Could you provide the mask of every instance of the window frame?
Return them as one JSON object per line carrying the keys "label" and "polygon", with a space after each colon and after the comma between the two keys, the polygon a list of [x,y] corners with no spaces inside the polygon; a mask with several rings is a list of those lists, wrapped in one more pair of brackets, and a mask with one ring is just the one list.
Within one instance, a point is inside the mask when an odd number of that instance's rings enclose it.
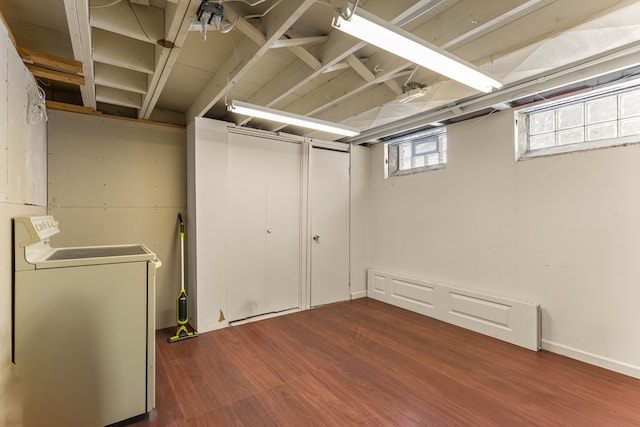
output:
{"label": "window frame", "polygon": [[[640,80],[636,79],[628,82],[590,91],[589,93],[583,93],[537,104],[532,106],[514,111],[515,131],[515,150],[516,160],[521,160],[559,154],[635,144],[640,142],[640,134],[630,135],[621,137],[619,136],[597,140],[576,142],[557,146],[557,138],[559,132],[571,129],[583,129],[583,139],[586,139],[587,128],[597,123],[587,123],[586,117],[587,103],[600,99],[615,96],[616,104],[616,131],[619,135],[621,122],[630,117],[621,117],[620,111],[621,107],[620,96],[625,93],[640,90]],[[548,111],[554,111],[554,130],[548,133],[553,132],[556,139],[556,146],[530,150],[530,141],[531,135],[529,131],[529,124],[531,116]],[[580,126],[557,130],[557,110],[575,105],[583,105],[583,120]],[[614,120],[608,120],[600,123],[614,122]]]}
{"label": "window frame", "polygon": [[[407,134],[402,136],[390,139],[384,142],[384,175],[385,179],[396,176],[401,176],[442,169],[446,167],[448,158],[447,151],[448,147],[447,132],[446,126],[439,127]],[[411,143],[411,159],[437,154],[439,162],[435,164],[413,167],[404,170],[400,169],[400,157],[399,153],[401,144]],[[416,149],[417,145],[426,142],[436,142],[438,149],[427,153],[417,153]],[[428,141],[435,136],[438,141]],[[393,161],[395,155],[395,169],[393,169],[394,162]],[[444,134],[444,141],[440,138]]]}

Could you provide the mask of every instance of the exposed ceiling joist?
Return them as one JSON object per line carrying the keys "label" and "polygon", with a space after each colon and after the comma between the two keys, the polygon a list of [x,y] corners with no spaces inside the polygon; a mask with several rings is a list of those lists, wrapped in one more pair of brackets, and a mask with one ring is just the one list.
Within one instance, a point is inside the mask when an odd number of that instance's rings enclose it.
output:
{"label": "exposed ceiling joist", "polygon": [[240,45],[237,50],[239,58],[247,58],[238,67],[235,63],[235,58],[229,58],[217,74],[206,86],[200,95],[190,107],[187,112],[187,123],[195,117],[204,115],[212,106],[224,96],[231,84],[249,71],[262,57],[270,48],[271,44],[280,38],[299,17],[310,7],[314,4],[314,0],[297,1],[293,0],[282,0],[267,16],[264,22],[267,36],[266,43],[255,50],[255,46],[252,41]]}
{"label": "exposed ceiling joist", "polygon": [[85,79],[85,83],[80,89],[84,106],[96,109],[96,103],[91,40],[91,31],[89,25],[89,10],[87,1],[77,0],[64,0],[65,10],[70,37],[75,60],[80,61],[83,65],[83,75]]}
{"label": "exposed ceiling joist", "polygon": [[328,40],[328,36],[315,36],[313,37],[293,38],[289,39],[285,38],[278,40],[272,44],[271,48],[290,48],[296,46],[303,46],[313,44],[320,44],[325,42]]}
{"label": "exposed ceiling joist", "polygon": [[[242,120],[239,124],[271,130],[281,130],[287,126],[229,113],[225,103],[233,98],[299,115],[348,124],[366,132],[392,123],[413,126],[415,122],[402,120],[424,112],[436,112],[419,118],[432,121],[443,115],[462,113],[455,120],[493,110],[489,108],[475,112],[476,91],[404,59],[335,30],[331,24],[346,0],[222,0],[207,0],[216,13],[208,26],[210,36],[204,41],[196,27],[202,27],[195,14],[203,0],[51,0],[0,0],[0,9],[20,47],[25,63],[46,69],[31,68],[37,73],[46,73],[51,84],[43,88],[48,99],[85,105],[107,113],[182,124],[199,114],[221,120]],[[474,0],[361,0],[357,6],[486,71],[506,86],[552,75],[563,67],[640,40],[640,2],[634,0],[512,0],[481,2]],[[635,67],[571,85],[577,89],[636,71]],[[321,138],[336,138],[330,135],[311,133],[296,127],[287,127],[284,131]],[[499,102],[501,98],[490,97],[492,105],[516,105]],[[419,98],[402,90],[420,88]]]}
{"label": "exposed ceiling joist", "polygon": [[195,14],[200,3],[198,0],[183,0],[176,4],[170,3],[166,3],[164,16],[165,20],[165,33],[163,38],[171,43],[170,47],[166,47],[162,49],[156,62],[155,70],[148,82],[148,87],[147,94],[144,98],[138,116],[140,118],[149,119],[164,88],[174,66],[180,54],[181,48],[188,34],[192,18]]}
{"label": "exposed ceiling joist", "polygon": [[514,101],[547,91],[636,66],[640,63],[640,42],[635,42],[606,53],[600,54],[576,64],[571,64],[560,70],[540,76],[533,76],[521,82],[516,82],[505,87],[498,92],[479,95],[452,105],[440,107],[395,122],[391,124],[372,129],[362,133],[356,137],[345,139],[348,143],[361,144],[369,142],[375,142],[380,139],[400,132],[404,132],[424,126],[426,123],[443,121],[489,108],[495,105]]}

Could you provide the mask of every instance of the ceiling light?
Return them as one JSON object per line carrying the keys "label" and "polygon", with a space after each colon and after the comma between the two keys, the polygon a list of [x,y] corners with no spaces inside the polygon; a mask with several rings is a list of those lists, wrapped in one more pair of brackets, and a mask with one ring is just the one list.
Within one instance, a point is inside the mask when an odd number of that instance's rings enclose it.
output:
{"label": "ceiling light", "polygon": [[454,56],[442,49],[425,41],[398,27],[394,26],[378,17],[359,8],[353,12],[347,11],[351,18],[347,19],[341,15],[335,17],[332,23],[333,27],[364,41],[452,79],[483,92],[490,92],[494,88],[501,88],[502,84],[485,74],[472,64]]}
{"label": "ceiling light", "polygon": [[360,132],[355,128],[341,125],[326,121],[295,114],[269,108],[255,105],[244,102],[233,100],[227,108],[230,112],[277,122],[326,132],[346,136],[357,136]]}

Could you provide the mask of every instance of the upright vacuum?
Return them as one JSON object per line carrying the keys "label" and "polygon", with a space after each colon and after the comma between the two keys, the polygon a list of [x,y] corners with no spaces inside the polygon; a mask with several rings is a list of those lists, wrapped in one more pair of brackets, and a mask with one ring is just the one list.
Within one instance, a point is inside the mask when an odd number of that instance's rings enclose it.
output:
{"label": "upright vacuum", "polygon": [[184,258],[184,225],[181,213],[178,213],[179,228],[181,249],[181,289],[176,301],[176,319],[178,327],[175,335],[167,339],[169,343],[185,339],[197,337],[197,331],[190,331],[186,328],[189,321],[188,310],[188,297],[185,289]]}

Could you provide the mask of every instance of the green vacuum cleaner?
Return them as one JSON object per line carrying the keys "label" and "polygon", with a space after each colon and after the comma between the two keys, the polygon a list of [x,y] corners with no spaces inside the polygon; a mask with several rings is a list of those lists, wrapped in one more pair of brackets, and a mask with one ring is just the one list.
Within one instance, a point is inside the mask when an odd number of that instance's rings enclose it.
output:
{"label": "green vacuum cleaner", "polygon": [[197,331],[189,331],[187,325],[189,321],[188,310],[188,297],[185,289],[184,258],[184,225],[181,213],[178,213],[179,228],[181,249],[181,289],[176,301],[176,320],[178,327],[175,335],[167,339],[169,343],[190,338],[197,337]]}

